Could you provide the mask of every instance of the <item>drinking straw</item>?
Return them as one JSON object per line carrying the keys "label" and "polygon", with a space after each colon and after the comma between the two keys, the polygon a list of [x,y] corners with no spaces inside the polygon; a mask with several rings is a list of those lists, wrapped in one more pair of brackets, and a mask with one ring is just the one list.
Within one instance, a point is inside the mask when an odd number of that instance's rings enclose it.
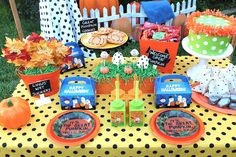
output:
{"label": "drinking straw", "polygon": [[135,92],[136,82],[137,78],[137,74],[134,74],[134,78],[133,82],[134,80],[133,85],[133,89]]}
{"label": "drinking straw", "polygon": [[135,90],[135,99],[138,99],[139,93],[139,81],[136,81]]}
{"label": "drinking straw", "polygon": [[119,100],[119,74],[117,74],[116,77],[115,85],[116,87],[116,100]]}

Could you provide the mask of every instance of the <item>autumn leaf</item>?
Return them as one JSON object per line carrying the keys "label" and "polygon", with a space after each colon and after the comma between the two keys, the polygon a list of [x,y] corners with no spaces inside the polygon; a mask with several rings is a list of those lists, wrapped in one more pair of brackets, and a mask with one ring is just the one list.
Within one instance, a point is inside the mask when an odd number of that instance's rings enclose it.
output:
{"label": "autumn leaf", "polygon": [[11,39],[7,37],[6,38],[6,42],[5,47],[6,47],[8,48],[10,53],[15,53],[19,54],[21,53],[21,49],[22,51],[25,47],[25,43],[18,39]]}
{"label": "autumn leaf", "polygon": [[32,41],[33,42],[38,43],[43,40],[44,40],[44,38],[36,33],[35,32],[31,32],[33,33],[27,38],[28,41]]}
{"label": "autumn leaf", "polygon": [[3,53],[2,56],[7,59],[9,63],[13,63],[17,66],[22,66],[26,68],[42,68],[49,65],[58,66],[62,65],[68,61],[68,60],[67,56],[71,54],[72,50],[70,47],[65,46],[62,42],[58,41],[54,38],[50,39],[50,41],[45,40],[44,38],[37,34],[33,32],[28,38],[22,41],[18,39],[11,39],[6,37],[6,41],[5,48],[1,49]]}

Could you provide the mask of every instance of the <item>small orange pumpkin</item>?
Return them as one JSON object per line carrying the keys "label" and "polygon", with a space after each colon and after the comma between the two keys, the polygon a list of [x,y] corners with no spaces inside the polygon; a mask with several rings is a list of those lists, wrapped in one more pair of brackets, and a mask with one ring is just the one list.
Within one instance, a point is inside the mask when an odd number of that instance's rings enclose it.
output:
{"label": "small orange pumpkin", "polygon": [[0,104],[0,125],[1,125],[6,128],[8,128],[15,129],[23,126],[26,125],[30,118],[31,114],[30,108],[28,102],[25,100],[21,98],[17,97],[9,97],[11,98],[4,99]]}
{"label": "small orange pumpkin", "polygon": [[100,68],[100,72],[103,74],[105,74],[109,73],[109,68],[107,66],[103,66]]}
{"label": "small orange pumpkin", "polygon": [[127,74],[132,74],[133,70],[131,66],[125,66],[124,68],[124,72]]}

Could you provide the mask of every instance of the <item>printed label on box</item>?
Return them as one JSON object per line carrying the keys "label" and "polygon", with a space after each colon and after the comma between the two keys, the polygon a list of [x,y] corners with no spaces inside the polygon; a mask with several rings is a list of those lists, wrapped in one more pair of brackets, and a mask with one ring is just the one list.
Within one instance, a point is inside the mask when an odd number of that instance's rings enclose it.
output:
{"label": "printed label on box", "polygon": [[122,112],[111,112],[111,114],[112,126],[123,126],[124,124],[124,112],[120,111]]}
{"label": "printed label on box", "polygon": [[157,51],[154,50],[149,47],[147,51],[149,60],[149,62],[155,65],[163,67],[166,67],[166,64],[170,62],[170,55],[167,49],[166,48],[165,52]]}
{"label": "printed label on box", "polygon": [[144,118],[143,112],[139,111],[131,111],[130,114],[131,122],[131,126],[138,126],[143,125],[143,116]]}
{"label": "printed label on box", "polygon": [[43,81],[37,82],[30,84],[29,83],[29,87],[31,95],[32,96],[36,96],[42,94],[47,93],[51,91],[51,87],[50,82],[49,80],[45,80]]}

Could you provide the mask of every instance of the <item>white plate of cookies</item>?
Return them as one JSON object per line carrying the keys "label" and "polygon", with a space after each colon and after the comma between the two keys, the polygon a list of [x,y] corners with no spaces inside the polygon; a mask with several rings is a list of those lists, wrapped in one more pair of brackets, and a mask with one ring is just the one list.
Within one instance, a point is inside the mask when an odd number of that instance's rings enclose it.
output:
{"label": "white plate of cookies", "polygon": [[124,44],[128,41],[128,37],[127,34],[121,31],[110,28],[106,28],[102,27],[98,29],[98,31],[87,33],[82,36],[80,40],[83,45],[89,48],[98,49],[109,49],[118,47]]}

